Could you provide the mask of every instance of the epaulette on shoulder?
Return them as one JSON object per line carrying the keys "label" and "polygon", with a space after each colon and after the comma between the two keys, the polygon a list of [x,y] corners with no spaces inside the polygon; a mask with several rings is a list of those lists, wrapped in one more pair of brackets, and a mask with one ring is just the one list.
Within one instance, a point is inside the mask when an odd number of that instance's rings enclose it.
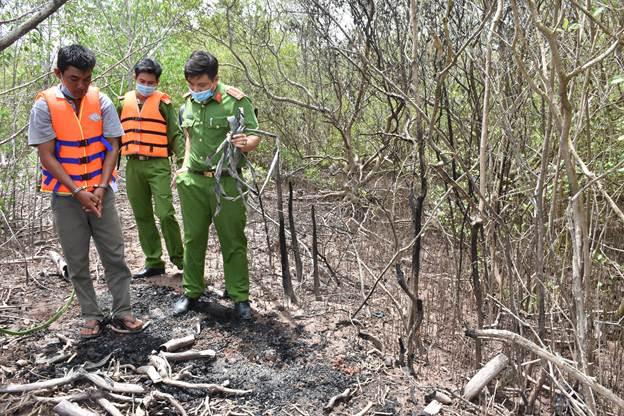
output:
{"label": "epaulette on shoulder", "polygon": [[171,103],[171,99],[168,94],[164,93],[163,93],[160,99],[163,103],[168,104],[170,104]]}
{"label": "epaulette on shoulder", "polygon": [[240,100],[246,96],[242,91],[237,88],[230,86],[229,85],[226,89],[226,93],[231,96],[235,98],[236,100]]}

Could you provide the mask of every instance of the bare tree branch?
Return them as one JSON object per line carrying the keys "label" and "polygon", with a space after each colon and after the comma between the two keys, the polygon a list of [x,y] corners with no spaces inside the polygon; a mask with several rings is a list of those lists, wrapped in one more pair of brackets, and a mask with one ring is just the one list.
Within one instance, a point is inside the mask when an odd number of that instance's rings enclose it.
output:
{"label": "bare tree branch", "polygon": [[5,49],[27,33],[35,28],[43,21],[51,15],[67,2],[69,0],[51,0],[46,7],[41,10],[21,25],[16,28],[0,39],[0,51]]}

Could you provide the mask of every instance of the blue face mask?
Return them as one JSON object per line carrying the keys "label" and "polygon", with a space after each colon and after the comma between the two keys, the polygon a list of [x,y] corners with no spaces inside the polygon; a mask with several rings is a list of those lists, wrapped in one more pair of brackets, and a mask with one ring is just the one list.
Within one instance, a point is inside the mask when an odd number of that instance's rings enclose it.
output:
{"label": "blue face mask", "polygon": [[61,79],[60,91],[67,97],[75,100],[76,98],[69,90],[64,84],[62,78]]}
{"label": "blue face mask", "polygon": [[213,91],[210,89],[207,90],[198,92],[190,91],[192,97],[195,101],[202,102],[206,101],[213,96]]}
{"label": "blue face mask", "polygon": [[136,90],[141,96],[148,97],[153,94],[156,90],[158,86],[149,86],[138,83],[136,83]]}

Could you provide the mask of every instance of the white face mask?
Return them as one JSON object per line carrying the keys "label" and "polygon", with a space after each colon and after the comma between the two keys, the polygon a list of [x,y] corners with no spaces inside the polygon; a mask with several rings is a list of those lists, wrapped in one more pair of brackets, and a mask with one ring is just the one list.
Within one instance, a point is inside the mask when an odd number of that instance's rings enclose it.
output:
{"label": "white face mask", "polygon": [[208,89],[206,90],[197,92],[190,90],[191,95],[194,100],[199,102],[203,102],[207,100],[212,97],[214,93],[212,89]]}
{"label": "white face mask", "polygon": [[141,95],[145,97],[149,97],[151,95],[156,91],[157,87],[158,86],[149,86],[141,84],[137,82],[135,88],[137,92]]}

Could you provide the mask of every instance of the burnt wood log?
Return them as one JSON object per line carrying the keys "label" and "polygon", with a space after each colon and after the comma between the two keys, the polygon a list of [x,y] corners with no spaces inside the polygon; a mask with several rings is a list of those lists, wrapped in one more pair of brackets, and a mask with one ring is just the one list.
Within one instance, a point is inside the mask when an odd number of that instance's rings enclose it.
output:
{"label": "burnt wood log", "polygon": [[191,346],[195,343],[195,335],[191,334],[184,337],[172,339],[164,343],[159,347],[161,351],[172,352],[176,351],[183,348]]}
{"label": "burnt wood log", "polygon": [[68,267],[66,262],[62,256],[58,253],[55,251],[50,250],[48,253],[49,256],[55,265],[58,274],[64,278],[68,278],[69,277],[68,272]]}
{"label": "burnt wood log", "polygon": [[478,396],[482,389],[502,371],[507,367],[509,360],[505,354],[500,353],[493,358],[474,375],[464,388],[463,398],[469,401]]}

